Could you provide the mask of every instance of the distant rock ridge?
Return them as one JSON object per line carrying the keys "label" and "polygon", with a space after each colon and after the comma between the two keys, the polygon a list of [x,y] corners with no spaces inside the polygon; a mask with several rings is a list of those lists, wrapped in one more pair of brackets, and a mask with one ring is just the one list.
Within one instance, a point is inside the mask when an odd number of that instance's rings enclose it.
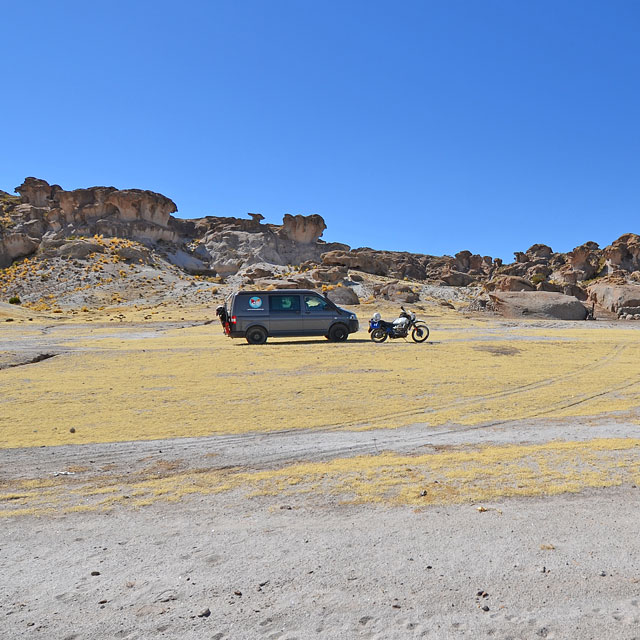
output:
{"label": "distant rock ridge", "polygon": [[476,287],[488,302],[488,293],[537,291],[559,294],[597,303],[615,313],[631,314],[640,304],[636,292],[640,287],[640,235],[626,233],[602,250],[596,242],[587,242],[566,253],[555,252],[546,244],[534,244],[527,250],[514,252],[515,261],[506,265],[499,259],[463,251],[451,256],[437,256],[397,251],[385,251],[364,247],[352,249],[343,243],[326,243],[320,239],[327,226],[320,215],[284,215],[282,225],[264,223],[261,213],[249,213],[247,218],[209,216],[187,220],[174,217],[177,207],[171,199],[153,191],[99,186],[68,191],[41,179],[29,177],[16,190],[18,197],[0,191],[0,267],[6,267],[16,260],[35,253],[51,255],[63,247],[66,255],[86,251],[86,247],[69,247],[65,240],[92,236],[119,237],[140,242],[187,272],[232,277],[235,284],[282,282],[283,268],[293,264],[300,272],[287,276],[290,286],[324,286],[328,288],[354,282],[349,272],[361,272],[396,280],[378,289],[381,296],[407,299],[415,294],[396,283],[407,280],[452,287]]}
{"label": "distant rock ridge", "polygon": [[28,177],[16,190],[20,200],[4,192],[0,221],[0,267],[8,266],[13,260],[35,253],[43,242],[78,236],[122,237],[153,245],[165,252],[169,260],[192,273],[216,273],[222,276],[232,275],[250,264],[266,262],[278,265],[297,264],[306,260],[319,260],[324,252],[332,250],[348,250],[349,246],[339,243],[323,243],[320,238],[326,226],[323,218],[316,214],[308,216],[285,214],[282,225],[261,224],[263,216],[251,213],[249,219],[210,217],[184,221],[172,216],[177,210],[175,203],[164,195],[146,190],[97,186],[69,191],[38,178]]}

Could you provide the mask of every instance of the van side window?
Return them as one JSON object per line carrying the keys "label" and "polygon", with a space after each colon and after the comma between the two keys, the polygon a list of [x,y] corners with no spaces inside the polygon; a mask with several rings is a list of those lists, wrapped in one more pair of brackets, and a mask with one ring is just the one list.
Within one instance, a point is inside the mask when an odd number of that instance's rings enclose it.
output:
{"label": "van side window", "polygon": [[270,295],[270,308],[271,312],[294,313],[300,313],[300,300],[298,295]]}
{"label": "van side window", "polygon": [[324,312],[327,308],[327,304],[323,299],[318,296],[314,295],[304,295],[304,302],[305,312]]}

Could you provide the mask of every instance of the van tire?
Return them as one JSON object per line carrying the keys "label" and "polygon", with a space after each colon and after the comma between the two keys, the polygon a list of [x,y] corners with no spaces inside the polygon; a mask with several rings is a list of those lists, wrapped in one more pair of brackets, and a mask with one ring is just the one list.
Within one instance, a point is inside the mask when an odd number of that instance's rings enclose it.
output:
{"label": "van tire", "polygon": [[338,323],[332,326],[329,331],[328,338],[331,342],[343,342],[347,340],[349,333],[348,328],[344,324]]}
{"label": "van tire", "polygon": [[245,336],[246,339],[249,344],[262,344],[266,343],[267,339],[267,333],[264,328],[259,326],[255,326],[246,331]]}

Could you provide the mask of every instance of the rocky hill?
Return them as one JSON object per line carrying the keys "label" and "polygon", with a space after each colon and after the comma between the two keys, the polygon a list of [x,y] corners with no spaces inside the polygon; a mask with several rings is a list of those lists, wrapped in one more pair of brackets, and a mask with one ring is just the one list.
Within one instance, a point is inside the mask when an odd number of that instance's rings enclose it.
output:
{"label": "rocky hill", "polygon": [[[515,254],[515,262],[504,265],[501,260],[462,251],[453,256],[438,256],[360,248],[320,240],[326,226],[322,216],[285,215],[281,225],[265,224],[261,215],[253,212],[246,219],[211,216],[187,220],[172,216],[178,209],[172,199],[148,190],[94,187],[69,191],[36,178],[28,178],[16,189],[17,197],[0,191],[0,300],[12,298],[41,309],[133,303],[142,296],[155,301],[189,293],[191,302],[210,300],[210,293],[246,286],[274,287],[310,287],[322,289],[341,304],[357,304],[360,298],[379,298],[412,303],[424,298],[464,302],[463,308],[496,310],[507,315],[535,315],[564,317],[562,312],[548,310],[566,304],[574,318],[577,299],[581,310],[593,305],[627,319],[640,315],[640,236],[627,233],[603,249],[589,241],[564,254],[540,243]],[[550,307],[550,296],[526,295],[535,293],[556,294]]]}

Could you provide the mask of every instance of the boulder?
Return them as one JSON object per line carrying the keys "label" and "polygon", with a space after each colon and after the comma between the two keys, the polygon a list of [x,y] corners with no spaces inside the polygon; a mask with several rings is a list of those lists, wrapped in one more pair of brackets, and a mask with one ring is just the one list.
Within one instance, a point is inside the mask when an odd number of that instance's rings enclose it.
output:
{"label": "boulder", "polygon": [[[482,272],[488,272],[492,265],[492,258],[488,256],[481,256],[477,254],[473,254],[469,251],[466,250],[456,253],[451,267],[452,270],[466,273],[472,271],[477,273]],[[450,285],[454,287],[459,285]]]}
{"label": "boulder", "polygon": [[535,286],[525,279],[520,277],[507,275],[496,276],[492,281],[488,283],[487,290],[504,291],[535,291]]}
{"label": "boulder", "polygon": [[374,288],[374,294],[389,300],[400,302],[412,303],[419,300],[419,294],[413,291],[413,289],[407,284],[397,282],[393,283],[393,282],[381,287],[379,286]]}
{"label": "boulder", "polygon": [[141,246],[126,246],[117,248],[115,253],[119,258],[128,262],[137,262],[135,263],[147,262],[149,257],[149,250]]}
{"label": "boulder", "polygon": [[247,276],[252,279],[268,278],[272,278],[277,274],[282,273],[283,267],[272,264],[261,262],[249,266],[241,271],[241,275]]}
{"label": "boulder", "polygon": [[525,252],[526,256],[531,260],[538,258],[550,259],[553,253],[552,248],[544,244],[534,244]]}
{"label": "boulder", "polygon": [[296,283],[297,287],[303,289],[313,289],[317,288],[317,284],[312,281],[303,274],[295,274],[286,279],[289,281]]}
{"label": "boulder", "polygon": [[576,298],[559,293],[535,291],[535,292],[521,291],[523,292],[492,292],[489,296],[495,310],[502,315],[509,318],[527,317],[566,320],[585,320],[588,314],[586,307]]}
{"label": "boulder", "polygon": [[552,283],[547,281],[541,281],[536,287],[537,291],[549,292],[564,293],[564,286],[559,284]]}
{"label": "boulder", "polygon": [[326,269],[315,269],[309,272],[309,276],[316,282],[333,284],[345,279],[347,276],[348,271],[347,267],[337,266]]}
{"label": "boulder", "polygon": [[609,282],[597,282],[588,287],[588,298],[600,306],[613,312],[617,313],[620,308],[627,307],[635,307],[640,306],[640,285],[636,284],[621,284]]}
{"label": "boulder", "polygon": [[266,289],[297,289],[302,288],[299,282],[287,279],[275,279],[263,278],[255,281],[255,289],[263,290]]}
{"label": "boulder", "polygon": [[27,256],[33,253],[37,250],[39,243],[37,239],[32,238],[24,233],[8,231],[4,232],[0,231],[0,268],[9,266],[15,259]]}
{"label": "boulder", "polygon": [[567,284],[563,286],[563,292],[565,295],[577,297],[576,298],[581,301],[586,301],[588,298],[588,294],[586,290],[580,286],[576,284]]}
{"label": "boulder", "polygon": [[95,241],[88,240],[73,240],[66,242],[57,248],[55,255],[65,258],[72,259],[84,259],[90,255],[96,253],[105,253],[105,247]]}
{"label": "boulder", "polygon": [[[189,253],[181,249],[174,249],[164,254],[167,260],[189,274],[213,276],[218,275],[216,271],[210,268],[208,261],[204,261],[198,258],[196,253]],[[134,261],[138,261],[141,259],[146,262],[144,254],[139,256],[138,249],[119,249],[117,253],[123,258]]]}
{"label": "boulder", "polygon": [[344,251],[333,251],[322,254],[322,261],[323,265],[332,266],[342,266],[372,274],[382,276],[387,275],[391,263],[387,256],[382,252],[377,252],[368,248],[361,248],[356,250]]}
{"label": "boulder", "polygon": [[358,305],[360,304],[358,296],[350,287],[345,286],[341,286],[330,290],[325,294],[328,299],[338,305]]}
{"label": "boulder", "polygon": [[640,306],[633,306],[629,307],[620,307],[617,312],[618,317],[623,317],[631,316],[634,320],[636,316],[640,315]]}
{"label": "boulder", "polygon": [[538,291],[542,291],[563,293],[565,295],[572,296],[582,301],[586,301],[588,298],[588,294],[581,286],[574,284],[560,284],[543,281],[538,284],[536,288]]}
{"label": "boulder", "polygon": [[475,278],[469,274],[457,271],[450,271],[442,274],[441,279],[443,283],[449,286],[460,287],[467,286],[475,282]]}

